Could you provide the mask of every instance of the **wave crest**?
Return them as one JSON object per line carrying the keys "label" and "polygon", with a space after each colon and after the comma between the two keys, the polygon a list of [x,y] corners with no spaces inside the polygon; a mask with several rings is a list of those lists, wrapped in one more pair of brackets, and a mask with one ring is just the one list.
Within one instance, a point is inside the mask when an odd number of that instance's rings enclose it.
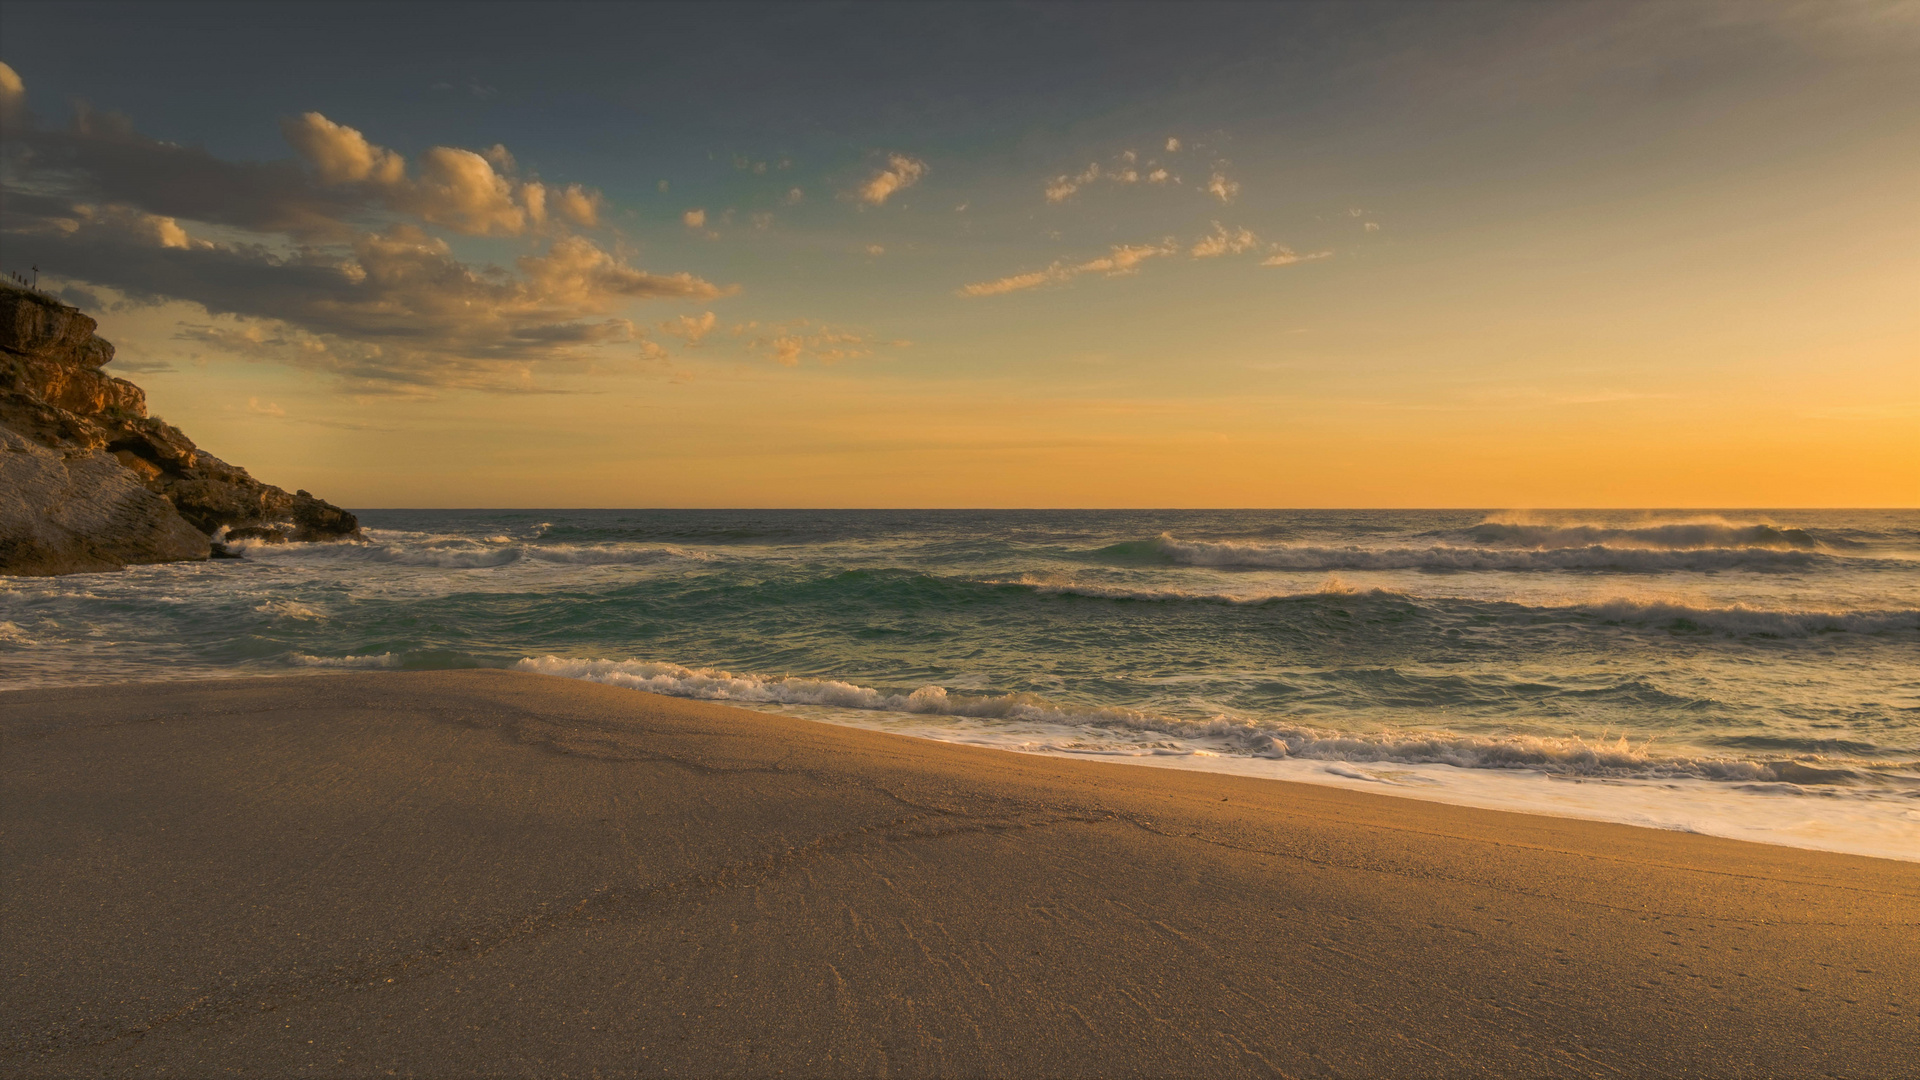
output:
{"label": "wave crest", "polygon": [[478,539],[442,535],[393,533],[370,530],[366,542],[301,545],[285,544],[249,549],[249,553],[274,558],[299,557],[379,563],[387,565],[451,569],[486,569],[524,563],[582,565],[647,565],[676,560],[710,561],[717,557],[707,552],[670,545],[540,543],[520,541],[501,534]]}
{"label": "wave crest", "polygon": [[935,684],[905,694],[890,693],[844,681],[783,676],[765,677],[661,662],[569,659],[550,655],[519,660],[516,670],[584,680],[677,697],[755,704],[817,705],[851,709],[1017,721],[1067,728],[1097,727],[1154,734],[1188,741],[1187,745],[1162,742],[1123,749],[1110,746],[1090,747],[1065,730],[1036,748],[1063,752],[1174,753],[1228,752],[1250,756],[1364,763],[1438,764],[1467,769],[1525,769],[1559,775],[1615,779],[1695,779],[1742,782],[1835,783],[1860,775],[1845,767],[1785,760],[1768,761],[1704,757],[1660,757],[1622,737],[1612,742],[1523,735],[1492,737],[1437,731],[1354,733],[1224,715],[1192,720],[1121,707],[1063,705],[1030,694],[956,695]]}
{"label": "wave crest", "polygon": [[1734,523],[1715,518],[1624,527],[1584,523],[1542,523],[1523,520],[1491,518],[1465,530],[1474,541],[1484,545],[1544,550],[1603,546],[1608,548],[1689,551],[1718,549],[1815,550],[1826,546],[1802,529],[1778,526],[1768,523]]}
{"label": "wave crest", "polygon": [[1544,619],[1571,619],[1676,632],[1719,633],[1741,636],[1796,638],[1835,633],[1872,634],[1920,631],[1920,608],[1841,611],[1767,609],[1739,604],[1720,606],[1695,605],[1665,598],[1621,597],[1556,607],[1529,606],[1511,602],[1425,596],[1386,588],[1353,586],[1332,573],[1319,587],[1309,590],[1235,592],[1138,587],[1028,574],[1015,578],[984,580],[983,585],[1027,589],[1038,595],[1159,603],[1214,603],[1241,606],[1329,601],[1380,602],[1427,608],[1432,615],[1443,617],[1452,609],[1467,607],[1476,615],[1517,617],[1533,622]]}
{"label": "wave crest", "polygon": [[1561,548],[1477,547],[1444,544],[1370,548],[1227,541],[1182,540],[1163,533],[1156,542],[1166,560],[1177,564],[1222,568],[1253,568],[1310,571],[1360,570],[1513,571],[1593,570],[1597,571],[1652,572],[1679,570],[1800,570],[1837,557],[1809,550],[1766,547],[1694,548],[1615,547],[1602,544]]}
{"label": "wave crest", "polygon": [[360,669],[374,669],[399,668],[402,664],[402,657],[397,653],[391,652],[369,655],[351,655],[336,657],[326,657],[296,652],[288,658],[296,665],[309,667]]}

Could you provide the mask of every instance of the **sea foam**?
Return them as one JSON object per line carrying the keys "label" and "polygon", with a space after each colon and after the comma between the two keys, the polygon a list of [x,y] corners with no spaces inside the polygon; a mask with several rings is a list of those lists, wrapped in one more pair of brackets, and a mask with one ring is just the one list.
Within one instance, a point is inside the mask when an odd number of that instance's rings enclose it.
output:
{"label": "sea foam", "polygon": [[[841,709],[1010,721],[1041,728],[1039,748],[1063,752],[1142,753],[1229,753],[1247,756],[1366,763],[1435,764],[1465,769],[1524,769],[1560,775],[1613,779],[1685,779],[1753,782],[1832,783],[1863,775],[1849,764],[1811,765],[1799,761],[1656,754],[1650,742],[1522,735],[1492,737],[1444,731],[1344,732],[1304,725],[1221,714],[1203,718],[1182,718],[1132,709],[1055,703],[1033,694],[961,695],[932,684],[906,693],[888,692],[845,681],[786,676],[760,676],[653,661],[560,658],[552,655],[518,661],[517,670],[584,680],[671,696],[749,704],[820,706]],[[1175,743],[1097,741],[1088,745],[1080,736],[1086,727],[1169,736]]]}
{"label": "sea foam", "polygon": [[375,669],[398,668],[403,663],[400,654],[393,652],[369,655],[350,655],[335,657],[326,657],[296,652],[289,655],[289,660],[296,665],[310,667],[360,669]]}

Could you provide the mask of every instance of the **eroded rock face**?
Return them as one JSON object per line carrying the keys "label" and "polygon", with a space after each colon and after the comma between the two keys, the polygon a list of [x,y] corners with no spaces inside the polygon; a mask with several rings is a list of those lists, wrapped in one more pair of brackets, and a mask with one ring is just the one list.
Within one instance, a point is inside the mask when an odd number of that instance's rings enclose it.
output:
{"label": "eroded rock face", "polygon": [[167,499],[151,490],[109,454],[99,449],[45,447],[6,427],[0,426],[0,565],[10,574],[45,575],[118,569],[124,565],[208,558],[212,546],[207,536],[182,518]]}
{"label": "eroded rock face", "polygon": [[[291,494],[199,449],[181,430],[147,414],[143,390],[98,369],[115,355],[111,344],[95,336],[96,322],[83,313],[26,290],[0,285],[0,430],[8,439],[0,464],[0,573],[40,574],[112,569],[124,564],[206,558],[212,548],[208,538],[224,528],[244,536],[304,541],[356,538],[360,533],[354,515],[302,491]],[[183,529],[198,541],[182,542]],[[151,498],[127,495],[136,488]]]}

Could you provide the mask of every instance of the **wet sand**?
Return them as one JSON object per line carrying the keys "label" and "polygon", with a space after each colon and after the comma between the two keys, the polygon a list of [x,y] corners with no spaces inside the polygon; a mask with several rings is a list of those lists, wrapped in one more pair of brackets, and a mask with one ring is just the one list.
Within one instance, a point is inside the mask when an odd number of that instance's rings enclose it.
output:
{"label": "wet sand", "polygon": [[1794,1075],[1920,1076],[1920,865],[1575,820],[1493,812],[1284,782],[1010,754],[833,726],[529,674],[470,671],[354,674],[0,693],[0,1070],[10,1075],[566,1075],[1429,1076]]}

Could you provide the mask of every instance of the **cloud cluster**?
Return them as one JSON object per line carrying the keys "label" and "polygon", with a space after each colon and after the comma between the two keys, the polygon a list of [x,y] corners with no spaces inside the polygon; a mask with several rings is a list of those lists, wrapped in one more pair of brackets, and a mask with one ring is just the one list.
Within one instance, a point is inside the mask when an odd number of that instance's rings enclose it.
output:
{"label": "cloud cluster", "polygon": [[[1123,185],[1145,184],[1149,186],[1182,185],[1181,178],[1169,170],[1168,164],[1152,158],[1143,159],[1138,151],[1130,149],[1121,152],[1105,164],[1093,161],[1077,173],[1061,174],[1044,183],[1043,192],[1047,202],[1054,204],[1065,202],[1087,187],[1100,183]],[[1203,190],[1213,193],[1213,183],[1231,191],[1222,201],[1229,201],[1238,191],[1238,185],[1218,171],[1227,165],[1223,162],[1218,164],[1210,185]],[[1183,149],[1179,138],[1168,138],[1165,147],[1166,154],[1178,153]]]}
{"label": "cloud cluster", "polygon": [[[787,324],[764,324],[754,321],[737,324],[730,329],[731,335],[741,339],[749,350],[767,357],[784,366],[797,366],[805,359],[825,364],[871,357],[878,344],[865,334],[808,320]],[[903,348],[909,342],[896,341],[884,343]]]}
{"label": "cloud cluster", "polygon": [[1252,250],[1258,245],[1254,232],[1243,227],[1230,230],[1215,220],[1212,232],[1193,244],[1189,251],[1192,258],[1208,258],[1241,253]]}
{"label": "cloud cluster", "polygon": [[439,145],[421,154],[417,175],[410,175],[406,161],[396,152],[373,144],[358,130],[332,121],[315,111],[282,122],[283,133],[291,146],[308,162],[321,185],[356,187],[391,210],[471,235],[519,235],[557,218],[586,228],[597,225],[601,194],[576,184],[551,188],[540,181],[513,177],[514,160],[505,147],[497,145],[485,154]]}
{"label": "cloud cluster", "polygon": [[707,335],[712,332],[717,324],[717,317],[711,310],[696,316],[680,315],[673,319],[659,324],[658,328],[661,333],[679,338],[689,346],[698,346]]}
{"label": "cloud cluster", "polygon": [[899,153],[889,154],[886,166],[879,169],[856,190],[855,197],[862,203],[876,206],[884,204],[891,196],[917,183],[929,172],[929,168],[924,161]]}
{"label": "cloud cluster", "polygon": [[[124,117],[80,108],[66,129],[9,126],[0,172],[6,195],[2,230],[10,254],[84,290],[105,287],[136,302],[187,301],[205,309],[212,321],[183,330],[184,338],[232,353],[331,373],[356,392],[420,392],[442,387],[532,388],[536,373],[664,356],[623,313],[635,301],[712,299],[729,291],[688,273],[651,273],[580,232],[601,220],[602,195],[578,184],[555,185],[518,174],[511,152],[498,145],[482,152],[433,146],[413,161],[316,112],[288,119],[282,127],[296,160],[240,164],[138,134]],[[531,247],[508,268],[464,262],[432,228],[458,235],[524,237]],[[0,71],[0,105],[20,116],[18,79]]]}
{"label": "cloud cluster", "polygon": [[1122,185],[1129,185],[1144,182],[1150,184],[1180,183],[1177,177],[1171,177],[1168,171],[1152,160],[1142,164],[1136,151],[1130,149],[1122,152],[1111,162],[1104,166],[1096,161],[1077,173],[1059,175],[1045,184],[1043,190],[1047,203],[1065,202],[1085,187],[1102,181]]}

